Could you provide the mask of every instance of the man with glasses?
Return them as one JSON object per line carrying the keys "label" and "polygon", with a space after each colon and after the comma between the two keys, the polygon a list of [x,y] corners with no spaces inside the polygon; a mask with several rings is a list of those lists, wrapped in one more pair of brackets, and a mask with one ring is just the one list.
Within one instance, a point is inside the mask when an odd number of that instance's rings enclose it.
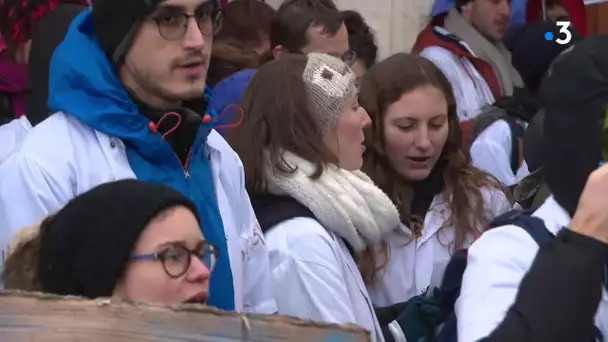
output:
{"label": "man with glasses", "polygon": [[330,0],[285,0],[277,11],[277,16],[271,28],[270,38],[273,57],[279,58],[286,53],[299,53],[324,52],[343,59],[348,64],[352,64],[357,56],[349,49],[348,33],[341,14],[334,2]]}
{"label": "man with glasses", "polygon": [[265,313],[274,313],[276,309],[269,283],[268,256],[263,237],[244,187],[242,164],[237,155],[213,128],[217,123],[217,114],[206,111],[211,94],[205,83],[213,37],[221,27],[222,15],[219,0],[93,0],[93,6],[75,18],[62,44],[55,50],[50,66],[48,106],[59,111],[33,129],[20,146],[0,167],[0,251],[18,229],[35,223],[46,215],[59,209],[75,196],[105,182],[128,178],[167,185],[181,192],[195,203],[200,214],[204,236],[219,249],[217,263],[211,279],[209,305],[228,310]]}
{"label": "man with glasses", "polygon": [[[347,65],[352,66],[357,58],[356,53],[350,49],[348,33],[341,13],[332,0],[285,0],[281,5],[271,26],[270,38],[271,52],[265,59],[270,60],[275,59],[290,53],[298,53],[305,54],[313,52],[323,52],[342,59]],[[257,69],[246,69],[232,75],[219,82],[214,89],[215,97],[210,104],[210,108],[217,113],[223,113],[221,117],[222,123],[226,125],[237,122],[242,114],[232,108],[239,103]]]}

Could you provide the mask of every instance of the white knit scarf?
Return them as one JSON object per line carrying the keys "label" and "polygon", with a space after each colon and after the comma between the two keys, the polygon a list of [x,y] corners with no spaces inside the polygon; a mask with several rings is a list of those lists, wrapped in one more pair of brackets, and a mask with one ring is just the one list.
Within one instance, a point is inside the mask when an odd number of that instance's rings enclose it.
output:
{"label": "white knit scarf", "polygon": [[[288,195],[309,208],[324,227],[347,241],[356,252],[363,251],[368,245],[378,243],[391,232],[400,228],[399,214],[395,206],[385,193],[377,187],[369,177],[360,171],[351,172],[331,165],[324,170],[320,178],[312,180],[309,176],[315,172],[315,165],[289,152],[285,152],[282,157],[289,165],[298,169],[292,174],[280,174],[271,171],[266,174],[268,192],[278,195]],[[270,166],[267,170],[274,170]]]}

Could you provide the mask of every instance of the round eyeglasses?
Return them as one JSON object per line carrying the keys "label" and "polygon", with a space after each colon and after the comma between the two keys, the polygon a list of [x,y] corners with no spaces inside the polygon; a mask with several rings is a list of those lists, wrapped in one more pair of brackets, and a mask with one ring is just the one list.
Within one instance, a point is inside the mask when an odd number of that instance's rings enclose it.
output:
{"label": "round eyeglasses", "polygon": [[216,266],[219,255],[219,249],[218,249],[206,241],[202,243],[200,247],[194,250],[191,250],[184,246],[177,244],[173,245],[158,253],[136,255],[131,257],[131,260],[160,260],[166,274],[172,278],[178,278],[184,275],[190,267],[193,256],[201,260],[211,273]]}
{"label": "round eyeglasses", "polygon": [[161,37],[168,40],[174,40],[181,39],[186,33],[189,26],[190,18],[194,19],[203,36],[210,37],[218,33],[222,26],[223,22],[223,12],[219,9],[208,10],[193,14],[181,13],[173,13],[159,14],[153,17],[153,18],[157,25]]}

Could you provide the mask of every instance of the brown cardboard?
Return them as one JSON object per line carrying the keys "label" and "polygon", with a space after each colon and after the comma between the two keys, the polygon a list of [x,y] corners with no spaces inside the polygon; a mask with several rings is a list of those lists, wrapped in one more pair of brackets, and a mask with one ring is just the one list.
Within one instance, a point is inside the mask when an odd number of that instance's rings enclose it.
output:
{"label": "brown cardboard", "polygon": [[281,341],[322,342],[365,342],[370,341],[369,333],[359,327],[322,324],[280,316],[252,315],[242,315],[197,305],[185,305],[166,307],[149,304],[120,302],[107,299],[89,300],[73,297],[64,297],[44,294],[9,291],[0,292],[0,342],[7,342],[212,342],[246,341],[267,342]]}

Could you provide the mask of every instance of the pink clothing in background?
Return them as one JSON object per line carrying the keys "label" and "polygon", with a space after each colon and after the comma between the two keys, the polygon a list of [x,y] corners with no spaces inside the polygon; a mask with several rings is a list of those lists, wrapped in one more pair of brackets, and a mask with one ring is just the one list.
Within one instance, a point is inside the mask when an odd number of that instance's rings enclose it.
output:
{"label": "pink clothing in background", "polygon": [[20,117],[24,111],[24,103],[27,86],[27,65],[23,65],[7,60],[0,60],[0,93],[8,95],[12,102],[13,107],[15,111],[15,117]]}

